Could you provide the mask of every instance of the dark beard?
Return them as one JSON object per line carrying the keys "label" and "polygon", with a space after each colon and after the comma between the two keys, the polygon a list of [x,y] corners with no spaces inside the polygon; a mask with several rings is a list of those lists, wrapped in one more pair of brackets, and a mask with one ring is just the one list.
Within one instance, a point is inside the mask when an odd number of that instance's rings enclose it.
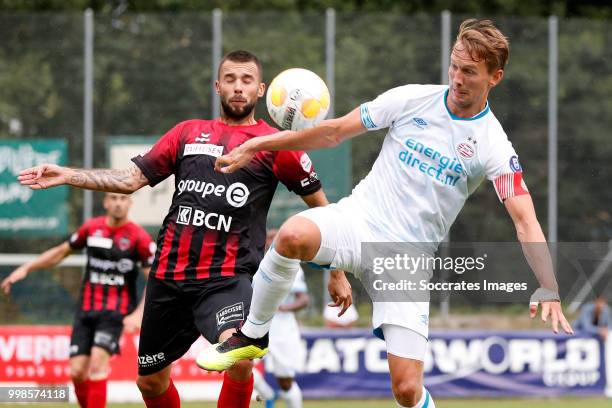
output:
{"label": "dark beard", "polygon": [[255,107],[255,102],[246,105],[241,109],[237,110],[233,108],[230,104],[223,100],[221,100],[221,105],[223,114],[228,118],[234,120],[241,120],[247,117],[251,114]]}

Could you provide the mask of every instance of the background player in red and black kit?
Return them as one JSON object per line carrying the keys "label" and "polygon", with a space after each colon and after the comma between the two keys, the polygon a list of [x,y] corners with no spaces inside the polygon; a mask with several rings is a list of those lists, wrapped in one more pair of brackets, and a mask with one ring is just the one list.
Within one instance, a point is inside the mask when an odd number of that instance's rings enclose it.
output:
{"label": "background player in red and black kit", "polygon": [[7,296],[13,284],[25,278],[30,272],[55,266],[76,249],[86,249],[87,262],[73,327],[70,346],[70,372],[80,406],[86,408],[103,408],[106,404],[106,382],[109,372],[109,362],[111,355],[119,352],[119,339],[123,328],[130,332],[140,328],[143,310],[142,300],[136,307],[137,297],[136,283],[139,269],[136,264],[141,263],[144,276],[148,276],[156,245],[144,229],[127,218],[132,199],[124,194],[106,193],[103,204],[107,214],[87,221],[66,241],[46,251],[34,260],[15,269],[0,285]]}
{"label": "background player in red and black kit", "polygon": [[[148,284],[139,349],[139,373],[138,384],[147,407],[180,407],[180,400],[170,377],[170,364],[184,354],[201,334],[212,344],[229,338],[247,316],[251,297],[251,278],[263,256],[266,233],[266,216],[279,180],[302,198],[309,207],[326,205],[327,201],[310,160],[304,152],[262,152],[244,169],[230,175],[214,171],[215,160],[251,138],[277,132],[262,120],[254,120],[254,108],[257,100],[264,95],[261,66],[256,56],[246,51],[234,51],[223,58],[219,67],[216,88],[221,100],[222,117],[214,120],[191,120],[180,123],[164,135],[149,152],[133,159],[134,165],[124,170],[92,169],[72,169],[46,164],[25,170],[18,176],[22,184],[38,189],[64,184],[90,189],[130,193],[146,185],[154,186],[171,174],[175,174],[175,190],[170,208],[159,234],[157,251]],[[251,361],[244,361],[227,369],[217,407],[234,408],[248,407],[253,387]],[[348,308],[351,302],[351,289],[342,271],[334,271],[329,287],[332,299]]]}

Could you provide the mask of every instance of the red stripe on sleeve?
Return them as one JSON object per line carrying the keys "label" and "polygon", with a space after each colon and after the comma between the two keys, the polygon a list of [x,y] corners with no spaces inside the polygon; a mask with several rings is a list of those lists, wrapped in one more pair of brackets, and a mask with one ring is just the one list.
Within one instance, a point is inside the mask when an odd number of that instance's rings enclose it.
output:
{"label": "red stripe on sleeve", "polygon": [[118,298],[118,291],[116,286],[110,286],[108,290],[106,306],[106,310],[115,311],[117,310]]}
{"label": "red stripe on sleeve", "polygon": [[103,290],[103,285],[97,284],[95,284],[94,289],[93,295],[94,299],[93,306],[94,311],[98,311],[103,309],[103,299],[104,295]]}
{"label": "red stripe on sleeve", "polygon": [[120,313],[123,315],[127,314],[128,310],[129,299],[128,298],[128,291],[127,286],[124,286],[121,291],[121,296]]}
{"label": "red stripe on sleeve", "polygon": [[210,268],[215,248],[217,243],[218,231],[214,230],[206,230],[202,244],[200,253],[200,257],[197,268],[196,267],[197,272],[196,277],[198,279],[208,278],[210,275]]}
{"label": "red stripe on sleeve", "polygon": [[494,179],[494,186],[500,200],[503,201],[511,197],[522,195],[529,194],[521,172],[515,172],[501,175]]}
{"label": "red stripe on sleeve", "polygon": [[193,231],[193,228],[188,227],[184,227],[180,233],[177,261],[174,270],[174,280],[185,280],[185,270],[189,262],[189,253]]}
{"label": "red stripe on sleeve", "polygon": [[221,276],[235,276],[235,267],[239,241],[239,234],[233,234],[228,236],[226,246],[226,253],[225,257],[224,262],[221,268]]}
{"label": "red stripe on sleeve", "polygon": [[91,308],[91,287],[89,282],[86,282],[85,285],[83,293],[83,297],[82,310],[85,311],[89,311]]}
{"label": "red stripe on sleeve", "polygon": [[166,271],[168,262],[168,256],[170,252],[175,228],[175,223],[170,223],[165,233],[164,239],[160,255],[157,269],[155,273],[155,277],[159,279],[164,279],[164,275]]}

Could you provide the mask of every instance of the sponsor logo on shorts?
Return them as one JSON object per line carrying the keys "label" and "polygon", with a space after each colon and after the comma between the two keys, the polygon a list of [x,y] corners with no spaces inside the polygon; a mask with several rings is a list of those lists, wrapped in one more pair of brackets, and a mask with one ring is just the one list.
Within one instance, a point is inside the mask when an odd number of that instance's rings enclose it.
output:
{"label": "sponsor logo on shorts", "polygon": [[79,349],[79,346],[75,344],[70,346],[70,355],[74,355],[78,353]]}
{"label": "sponsor logo on shorts", "polygon": [[223,146],[216,145],[210,144],[186,144],[184,150],[184,156],[193,155],[208,155],[214,157],[220,157],[223,153]]}
{"label": "sponsor logo on shorts", "polygon": [[218,311],[216,314],[217,328],[229,322],[236,321],[244,321],[244,308],[243,301],[235,304],[228,306]]}
{"label": "sponsor logo on shorts", "polygon": [[165,360],[165,354],[162,352],[152,355],[150,355],[138,356],[138,363],[139,367],[143,368],[150,367],[163,363]]}
{"label": "sponsor logo on shorts", "polygon": [[94,344],[97,345],[108,348],[112,350],[116,347],[116,342],[114,341],[114,337],[111,333],[102,331],[96,331],[94,337]]}

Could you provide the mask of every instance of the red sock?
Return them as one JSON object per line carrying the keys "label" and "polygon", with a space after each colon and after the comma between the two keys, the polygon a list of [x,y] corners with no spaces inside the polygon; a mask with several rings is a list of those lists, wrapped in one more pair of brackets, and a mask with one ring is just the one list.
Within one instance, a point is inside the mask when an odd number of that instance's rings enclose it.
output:
{"label": "red sock", "polygon": [[107,392],[107,379],[103,379],[101,380],[89,380],[89,385],[87,401],[87,408],[105,408],[106,404]]}
{"label": "red sock", "polygon": [[87,402],[88,396],[89,384],[89,380],[88,380],[78,383],[73,381],[76,396],[80,407],[84,408],[88,408]]}
{"label": "red sock", "polygon": [[225,372],[223,383],[217,405],[217,408],[248,408],[249,406],[253,389],[254,380],[252,374],[249,380],[243,381],[238,381],[233,379]]}
{"label": "red sock", "polygon": [[168,388],[165,392],[158,396],[154,397],[147,397],[143,396],[143,399],[147,408],[180,408],[180,398],[178,392],[173,383],[172,379],[170,379]]}

